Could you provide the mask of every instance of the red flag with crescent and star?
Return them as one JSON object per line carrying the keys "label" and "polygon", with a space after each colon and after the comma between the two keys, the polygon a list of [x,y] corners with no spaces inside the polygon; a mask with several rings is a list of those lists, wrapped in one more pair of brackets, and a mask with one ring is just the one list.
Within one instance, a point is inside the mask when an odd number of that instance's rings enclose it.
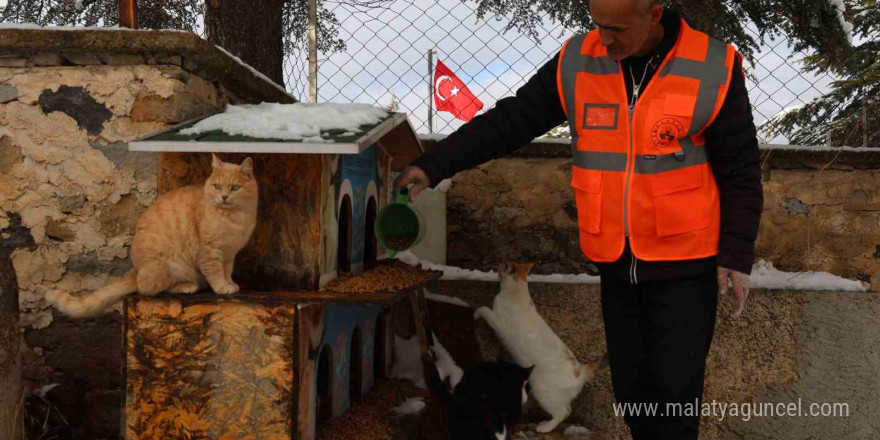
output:
{"label": "red flag with crescent and star", "polygon": [[452,113],[456,118],[466,122],[471,120],[477,112],[483,108],[483,104],[451,70],[440,61],[438,60],[434,76],[434,100],[437,111],[446,111]]}

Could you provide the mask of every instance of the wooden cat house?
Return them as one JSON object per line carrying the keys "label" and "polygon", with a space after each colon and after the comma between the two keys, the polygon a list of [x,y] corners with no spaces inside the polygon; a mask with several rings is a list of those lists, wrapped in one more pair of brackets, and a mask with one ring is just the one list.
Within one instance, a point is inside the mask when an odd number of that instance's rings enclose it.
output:
{"label": "wooden cat house", "polygon": [[[225,297],[211,293],[130,298],[126,304],[126,375],[125,438],[314,439],[317,421],[341,414],[373,385],[375,379],[391,372],[394,333],[391,309],[410,306],[418,313],[422,288],[438,275],[383,260],[372,230],[378,211],[392,200],[391,177],[423,152],[406,115],[386,112],[355,129],[327,129],[299,139],[287,139],[267,127],[265,137],[246,129],[262,120],[247,113],[275,105],[277,111],[286,111],[279,103],[232,108],[240,112],[229,125],[244,126],[245,134],[210,128],[212,118],[229,117],[229,112],[182,123],[172,129],[129,144],[131,150],[159,153],[159,193],[202,181],[211,173],[211,153],[228,162],[240,163],[247,156],[253,157],[260,190],[258,222],[252,239],[237,257],[233,276],[243,292]],[[356,105],[302,105],[308,112],[357,111]]]}

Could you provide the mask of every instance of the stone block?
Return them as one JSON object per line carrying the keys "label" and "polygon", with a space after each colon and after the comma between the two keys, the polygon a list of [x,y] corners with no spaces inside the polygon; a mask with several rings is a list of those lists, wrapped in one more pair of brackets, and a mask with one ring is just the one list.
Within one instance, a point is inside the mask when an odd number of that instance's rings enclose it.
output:
{"label": "stone block", "polygon": [[18,99],[18,89],[13,86],[2,84],[0,84],[0,103],[6,103]]}
{"label": "stone block", "polygon": [[120,169],[130,169],[134,170],[136,180],[143,180],[155,178],[158,168],[158,157],[155,153],[137,152],[128,151],[128,147],[127,143],[118,142],[107,144],[96,143],[92,143],[93,147],[101,151],[107,159],[114,163]]}
{"label": "stone block", "polygon": [[6,136],[0,138],[0,173],[9,173],[15,165],[21,163],[23,159],[22,151],[20,147],[13,144],[10,138]]}
{"label": "stone block", "polygon": [[61,55],[63,59],[67,62],[71,64],[78,65],[101,65],[102,63],[100,57],[94,53],[90,53],[68,52]]}
{"label": "stone block", "polygon": [[141,213],[146,209],[137,203],[137,199],[132,195],[127,195],[122,197],[119,202],[102,210],[99,217],[99,221],[101,226],[101,232],[110,237],[126,234],[133,233],[137,222]]}
{"label": "stone block", "polygon": [[103,64],[110,65],[137,65],[144,64],[144,56],[137,54],[109,54],[101,56],[101,60]]}
{"label": "stone block", "polygon": [[63,64],[62,57],[56,53],[46,52],[35,54],[31,59],[31,62],[36,66],[58,66]]}
{"label": "stone block", "polygon": [[66,264],[67,271],[86,275],[109,275],[115,277],[119,277],[128,273],[132,268],[132,262],[128,259],[121,259],[115,258],[111,260],[104,260],[99,257],[97,252],[93,251],[87,253],[74,255],[69,258]]}
{"label": "stone block", "polygon": [[18,57],[0,57],[0,67],[23,68],[27,66],[28,62],[28,58]]}
{"label": "stone block", "polygon": [[48,223],[46,229],[46,236],[53,240],[66,241],[72,241],[76,238],[76,234],[67,226],[61,221],[52,219]]}
{"label": "stone block", "polygon": [[83,87],[76,87],[60,86],[57,92],[47,89],[40,94],[39,103],[41,110],[46,114],[56,111],[63,112],[75,120],[80,127],[86,129],[89,135],[98,135],[103,128],[103,124],[112,117],[112,112],[102,104],[97,102]]}
{"label": "stone block", "polygon": [[66,197],[61,199],[61,212],[67,214],[72,213],[84,206],[86,199],[84,195],[80,194],[80,195],[70,197]]}
{"label": "stone block", "polygon": [[173,124],[181,122],[213,112],[217,108],[192,93],[177,93],[167,98],[163,98],[157,95],[148,93],[141,93],[134,102],[131,113],[132,120],[136,122],[157,122]]}

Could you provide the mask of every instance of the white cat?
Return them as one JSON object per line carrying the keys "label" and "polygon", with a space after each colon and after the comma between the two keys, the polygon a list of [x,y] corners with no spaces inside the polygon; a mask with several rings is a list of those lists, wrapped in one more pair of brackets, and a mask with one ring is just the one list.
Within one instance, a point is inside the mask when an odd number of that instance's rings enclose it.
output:
{"label": "white cat", "polygon": [[551,415],[552,419],[539,424],[536,429],[540,433],[550,432],[569,416],[572,402],[580,393],[584,385],[601,369],[607,366],[607,354],[598,360],[585,364],[580,363],[571,351],[538,313],[530,296],[527,281],[528,273],[533,265],[504,263],[499,270],[501,289],[494,299],[493,310],[483,306],[475,312],[474,319],[483,318],[495,331],[502,343],[520,366],[535,366],[529,379],[533,396],[543,409]]}

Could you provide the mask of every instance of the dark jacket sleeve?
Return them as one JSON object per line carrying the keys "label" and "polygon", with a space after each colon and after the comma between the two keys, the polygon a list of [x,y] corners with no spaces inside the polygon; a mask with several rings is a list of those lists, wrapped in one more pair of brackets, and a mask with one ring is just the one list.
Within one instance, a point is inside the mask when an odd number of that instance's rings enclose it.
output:
{"label": "dark jacket sleeve", "polygon": [[567,120],[558,94],[556,77],[559,54],[543,66],[512,96],[499,100],[493,108],[476,117],[439,142],[424,155],[411,164],[425,171],[429,178],[432,186],[460,171],[473,168],[483,163],[509,154]]}
{"label": "dark jacket sleeve", "polygon": [[734,64],[730,88],[718,116],[704,132],[709,162],[720,192],[721,222],[719,249],[717,265],[749,274],[754,261],[754,251],[763,204],[762,176],[756,127],[754,123],[740,58]]}

